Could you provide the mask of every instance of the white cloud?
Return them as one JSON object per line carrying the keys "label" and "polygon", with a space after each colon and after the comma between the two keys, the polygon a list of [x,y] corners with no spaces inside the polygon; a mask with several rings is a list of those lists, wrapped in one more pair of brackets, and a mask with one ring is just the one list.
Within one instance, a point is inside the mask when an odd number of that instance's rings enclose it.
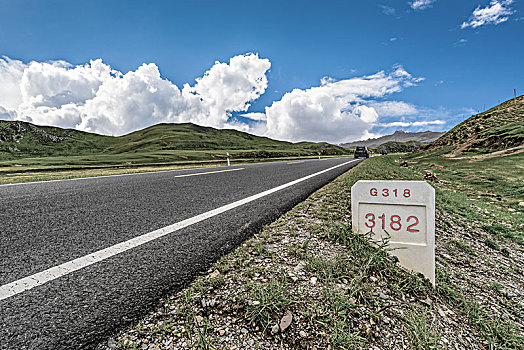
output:
{"label": "white cloud", "polygon": [[73,66],[64,61],[50,62],[32,62],[28,64],[6,58],[0,59],[0,111],[2,116],[9,115],[13,119],[27,120],[39,124],[59,126],[106,134],[120,135],[160,122],[192,122],[202,125],[221,127],[247,128],[228,120],[231,112],[247,111],[252,101],[257,99],[267,89],[267,80],[266,73],[271,65],[269,60],[260,58],[255,53],[232,57],[228,63],[217,62],[192,86],[185,84],[181,90],[168,80],[162,78],[157,66],[153,63],[144,64],[137,69],[124,74],[103,63],[100,59],[91,61],[87,65]]}
{"label": "white cloud", "polygon": [[[423,122],[417,116],[423,109],[402,101],[383,101],[390,95],[417,84],[423,79],[414,77],[401,66],[396,66],[389,72],[380,71],[376,74],[340,80],[324,77],[318,86],[303,90],[298,89],[285,93],[283,97],[266,108],[264,112],[248,112],[251,103],[267,90],[268,83],[266,75],[271,66],[270,61],[255,54],[246,54],[233,57],[226,63],[217,62],[200,78],[193,85],[185,84],[180,88],[167,79],[163,79],[155,63],[143,64],[135,70],[123,74],[98,59],[83,65],[72,65],[64,61],[24,63],[4,57],[0,62],[0,119],[30,121],[42,125],[51,125],[111,135],[120,135],[162,122],[189,122],[219,128],[231,128],[283,140],[296,141],[326,141],[336,143],[377,136],[371,130],[375,127],[398,121],[401,116],[410,118],[401,122],[416,126],[418,121]],[[249,120],[232,118],[233,112]],[[428,115],[424,120],[437,118]]]}
{"label": "white cloud", "polygon": [[387,123],[377,124],[377,126],[386,127],[415,127],[420,126],[437,125],[441,125],[446,124],[446,122],[442,120],[432,120],[430,121],[426,121],[406,122],[399,121],[397,122],[393,122]]}
{"label": "white cloud", "polygon": [[437,0],[417,0],[410,2],[411,9],[418,10],[423,10],[432,6],[432,4]]}
{"label": "white cloud", "polygon": [[0,58],[0,98],[2,102],[0,104],[4,106],[4,108],[16,108],[22,101],[22,96],[20,88],[20,82],[26,65],[20,61],[14,60],[4,56]]}
{"label": "white cloud", "polygon": [[474,10],[470,18],[467,22],[463,22],[461,26],[462,29],[469,27],[476,28],[485,25],[492,24],[496,25],[504,22],[508,20],[509,16],[515,12],[509,6],[515,1],[511,0],[492,0],[489,5],[483,8],[479,6]]}
{"label": "white cloud", "polygon": [[396,117],[403,116],[412,115],[418,112],[417,108],[413,105],[405,102],[399,101],[385,101],[381,102],[371,102],[369,105],[374,108],[379,116],[384,117]]}
{"label": "white cloud", "polygon": [[265,113],[257,112],[250,112],[252,113],[240,114],[240,116],[256,121],[266,121],[267,119]]}
{"label": "white cloud", "polygon": [[467,41],[467,39],[462,39],[464,38],[460,39],[456,42],[455,42],[453,46],[456,47],[461,47],[466,45]]}
{"label": "white cloud", "polygon": [[[401,67],[397,66],[389,75],[382,71],[372,75],[337,81],[323,78],[321,86],[304,90],[296,89],[285,94],[280,101],[276,101],[266,109],[267,124],[264,134],[270,137],[292,141],[308,140],[315,141],[342,142],[360,138],[370,130],[380,116],[372,105],[372,100],[400,91],[419,82],[421,78],[415,78]],[[386,109],[386,105],[375,103],[379,108]]]}
{"label": "white cloud", "polygon": [[396,14],[396,9],[392,7],[384,5],[380,4],[382,5],[378,5],[381,7],[382,11],[385,15],[391,16],[395,16]]}

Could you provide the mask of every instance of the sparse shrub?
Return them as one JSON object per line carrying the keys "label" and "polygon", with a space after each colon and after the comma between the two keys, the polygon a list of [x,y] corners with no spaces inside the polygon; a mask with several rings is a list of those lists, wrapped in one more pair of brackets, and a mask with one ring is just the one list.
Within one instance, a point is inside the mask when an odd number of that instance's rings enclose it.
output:
{"label": "sparse shrub", "polygon": [[498,244],[494,241],[488,238],[485,239],[485,244],[489,247],[495,250],[500,250],[500,248]]}

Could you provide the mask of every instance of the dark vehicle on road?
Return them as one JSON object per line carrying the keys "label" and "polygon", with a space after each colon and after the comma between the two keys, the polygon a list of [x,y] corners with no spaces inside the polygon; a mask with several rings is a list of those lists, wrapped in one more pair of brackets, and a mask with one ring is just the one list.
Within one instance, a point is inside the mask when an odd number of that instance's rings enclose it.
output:
{"label": "dark vehicle on road", "polygon": [[362,157],[369,158],[369,151],[367,147],[363,146],[358,146],[355,148],[354,157],[355,158]]}

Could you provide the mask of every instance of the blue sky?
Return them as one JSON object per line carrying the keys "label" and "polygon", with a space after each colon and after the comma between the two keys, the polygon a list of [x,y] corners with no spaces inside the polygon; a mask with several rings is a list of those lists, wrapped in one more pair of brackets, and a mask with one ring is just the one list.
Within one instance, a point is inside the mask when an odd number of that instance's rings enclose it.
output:
{"label": "blue sky", "polygon": [[[118,128],[116,121],[103,130],[95,128],[100,119],[87,122],[64,118],[64,104],[46,107],[60,109],[46,116],[35,109],[27,109],[27,94],[16,103],[4,102],[2,118],[22,119],[107,133],[121,133],[162,120],[202,122],[213,126],[233,127],[282,139],[340,142],[355,138],[384,134],[397,130],[446,130],[478,110],[482,110],[512,97],[514,87],[520,95],[524,92],[524,48],[522,36],[524,32],[524,4],[519,0],[403,1],[197,1],[46,1],[0,0],[0,56],[4,56],[4,70],[20,61],[24,70],[32,62],[66,61],[73,66],[81,66],[99,58],[112,69],[124,73],[135,71],[144,63],[154,63],[162,76],[181,90],[185,83],[195,86],[195,79],[202,77],[217,61],[227,63],[232,57],[253,53],[270,62],[270,68],[256,70],[267,78],[267,86],[258,86],[259,93],[244,100],[221,105],[226,116],[207,123],[205,118],[193,119],[189,117],[170,119],[178,109],[156,119],[130,122],[128,128]],[[359,90],[356,98],[342,98],[344,107],[337,103],[338,113],[349,113],[356,119],[355,128],[363,128],[366,132],[346,131],[347,137],[330,132],[328,128],[344,128],[328,118],[321,128],[316,123],[319,117],[302,108],[298,111],[289,111],[296,98],[303,102],[308,96],[290,96],[293,89],[307,90],[321,85],[321,78],[329,77],[331,82],[373,76],[382,71],[394,81],[399,67],[411,76],[391,92],[363,96]],[[395,111],[384,111],[376,102],[402,102]],[[265,108],[282,99],[287,92],[288,105],[281,103],[267,113]],[[242,117],[251,112],[266,113],[259,121]],[[374,108],[378,116],[365,116],[361,106]],[[99,109],[89,109],[91,114],[112,108],[96,103]],[[301,124],[310,126],[312,130],[292,133]],[[265,127],[265,118],[272,118],[273,131]],[[30,90],[47,84],[35,79]],[[316,121],[299,120],[301,111]],[[415,121],[436,121],[440,123],[417,125]],[[329,104],[322,107],[325,114],[333,112]],[[401,107],[414,107],[403,116]],[[395,121],[412,124],[395,126]],[[227,90],[215,85],[209,89]],[[314,103],[325,103],[314,97]],[[126,123],[125,117],[120,117],[120,123]],[[37,93],[46,97],[47,92]]]}

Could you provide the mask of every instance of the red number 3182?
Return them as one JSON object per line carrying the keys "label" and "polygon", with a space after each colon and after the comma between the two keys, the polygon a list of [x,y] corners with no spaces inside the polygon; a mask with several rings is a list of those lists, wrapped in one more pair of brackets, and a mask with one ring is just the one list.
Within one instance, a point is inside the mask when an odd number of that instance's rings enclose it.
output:
{"label": "red number 3182", "polygon": [[[387,221],[390,229],[394,231],[400,231],[402,228],[402,218],[398,215],[391,215],[388,222],[385,213],[377,217],[373,213],[369,213],[365,215],[367,221],[365,224],[366,228],[372,229],[377,225],[376,220],[377,218],[380,222],[382,230],[386,230],[386,225]],[[416,228],[419,223],[419,219],[415,216],[409,216],[406,221],[407,227],[406,231],[413,233],[420,232],[420,230]]]}

